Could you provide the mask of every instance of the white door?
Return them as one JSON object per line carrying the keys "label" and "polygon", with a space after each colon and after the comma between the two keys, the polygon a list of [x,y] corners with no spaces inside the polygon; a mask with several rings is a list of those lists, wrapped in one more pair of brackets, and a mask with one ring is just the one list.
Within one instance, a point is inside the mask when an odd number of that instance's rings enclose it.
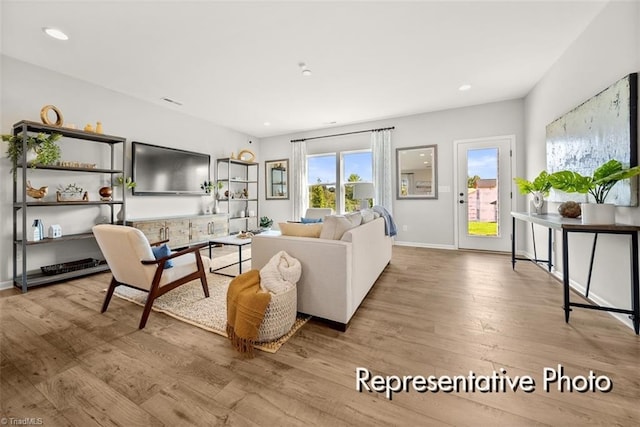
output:
{"label": "white door", "polygon": [[457,178],[456,182],[457,226],[457,248],[493,251],[511,251],[511,228],[510,213],[512,209],[512,171],[514,136],[502,136],[489,138],[455,141]]}

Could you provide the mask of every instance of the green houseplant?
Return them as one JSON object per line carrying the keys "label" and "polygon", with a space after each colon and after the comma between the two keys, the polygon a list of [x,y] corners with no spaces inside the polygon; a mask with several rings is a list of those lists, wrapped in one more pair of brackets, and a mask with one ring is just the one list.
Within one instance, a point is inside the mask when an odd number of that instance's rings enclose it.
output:
{"label": "green houseplant", "polygon": [[590,194],[593,198],[596,205],[601,205],[601,208],[594,208],[606,213],[595,213],[589,203],[582,204],[582,217],[583,223],[615,223],[615,205],[605,203],[609,193],[616,183],[622,180],[631,178],[640,174],[640,166],[637,166],[625,169],[620,161],[613,159],[608,161],[596,168],[591,176],[585,176],[575,172],[566,170],[555,172],[548,177],[553,189],[571,193]]}
{"label": "green houseplant", "polygon": [[[36,158],[28,163],[34,168],[38,165],[49,165],[53,164],[61,158],[61,150],[56,141],[61,138],[62,134],[51,134],[39,133],[35,136],[26,136],[26,152],[33,151]],[[0,136],[3,141],[8,143],[8,147],[6,153],[7,157],[12,161],[12,166],[11,171],[15,179],[17,176],[17,166],[21,159],[23,154],[23,134],[15,135],[5,134]]]}
{"label": "green houseplant", "polygon": [[552,186],[549,180],[549,174],[543,170],[539,174],[532,182],[525,179],[517,177],[514,180],[521,194],[533,194],[533,205],[537,213],[542,213],[542,208],[544,204],[544,197],[548,196]]}
{"label": "green houseplant", "polygon": [[267,229],[271,227],[273,223],[273,220],[266,216],[262,216],[260,219],[260,223],[259,224],[261,228]]}
{"label": "green houseplant", "polygon": [[612,159],[595,169],[592,176],[584,176],[576,172],[570,171],[559,171],[554,173],[549,176],[549,180],[553,188],[559,190],[569,193],[591,194],[597,204],[603,204],[612,188],[618,181],[630,178],[640,174],[640,166],[624,169],[622,164],[619,160]]}

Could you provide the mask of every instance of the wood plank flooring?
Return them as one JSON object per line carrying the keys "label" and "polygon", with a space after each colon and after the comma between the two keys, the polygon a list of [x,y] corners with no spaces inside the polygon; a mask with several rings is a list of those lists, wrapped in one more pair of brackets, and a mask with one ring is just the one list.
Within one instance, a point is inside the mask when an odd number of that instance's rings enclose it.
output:
{"label": "wood plank flooring", "polygon": [[[324,426],[421,425],[611,425],[632,426],[640,424],[640,339],[627,327],[605,313],[574,309],[569,324],[564,323],[561,283],[531,263],[519,262],[513,272],[508,257],[500,254],[394,247],[392,260],[352,320],[349,330],[343,334],[315,321],[309,322],[275,354],[258,352],[252,360],[237,355],[224,338],[152,311],[146,329],[137,330],[142,308],[114,297],[106,314],[98,313],[111,275],[105,273],[31,290],[24,295],[14,290],[0,292],[0,416],[15,424],[27,418],[39,420],[46,426],[103,426],[320,425]],[[356,391],[356,367],[367,368],[374,375],[452,376],[487,375],[504,368],[510,378],[527,375],[536,380],[535,392],[397,392],[390,401],[381,393]],[[556,368],[560,364],[568,376],[606,375],[614,382],[611,392],[559,392],[554,386],[546,393],[542,386],[543,368]]]}

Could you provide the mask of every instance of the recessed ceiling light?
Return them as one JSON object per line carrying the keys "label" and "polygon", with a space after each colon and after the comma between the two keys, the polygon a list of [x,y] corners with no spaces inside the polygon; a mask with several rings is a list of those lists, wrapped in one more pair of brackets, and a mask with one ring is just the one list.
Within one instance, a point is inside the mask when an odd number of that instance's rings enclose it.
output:
{"label": "recessed ceiling light", "polygon": [[265,126],[270,126],[271,124],[270,122],[266,121],[262,124]]}
{"label": "recessed ceiling light", "polygon": [[43,27],[42,29],[45,33],[46,34],[51,37],[60,40],[68,40],[69,37],[62,31],[58,29],[54,28],[47,27]]}
{"label": "recessed ceiling light", "polygon": [[298,65],[301,70],[302,75],[305,76],[311,76],[312,74],[312,72],[307,66],[304,62],[300,62]]}
{"label": "recessed ceiling light", "polygon": [[337,121],[327,121],[322,123],[324,124],[322,125],[332,125],[337,123]]}
{"label": "recessed ceiling light", "polygon": [[460,91],[466,91],[470,90],[472,86],[469,84],[463,84],[457,89]]}

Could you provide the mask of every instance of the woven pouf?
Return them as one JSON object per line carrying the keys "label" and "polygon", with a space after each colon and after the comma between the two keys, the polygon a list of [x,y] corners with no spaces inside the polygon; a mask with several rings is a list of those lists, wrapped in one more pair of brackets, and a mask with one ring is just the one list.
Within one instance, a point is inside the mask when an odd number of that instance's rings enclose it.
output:
{"label": "woven pouf", "polygon": [[270,302],[266,309],[262,323],[259,329],[257,342],[263,342],[276,340],[290,331],[296,320],[297,310],[297,290],[295,286],[289,290],[280,294],[272,294]]}

